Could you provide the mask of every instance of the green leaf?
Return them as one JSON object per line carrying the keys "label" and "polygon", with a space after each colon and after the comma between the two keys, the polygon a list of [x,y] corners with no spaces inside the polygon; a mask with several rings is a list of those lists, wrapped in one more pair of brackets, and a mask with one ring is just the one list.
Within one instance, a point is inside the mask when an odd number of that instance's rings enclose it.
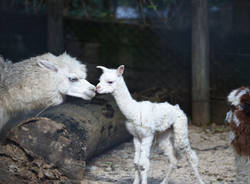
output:
{"label": "green leaf", "polygon": [[150,8],[156,11],[157,11],[157,8],[159,8],[155,5],[148,5],[147,8]]}

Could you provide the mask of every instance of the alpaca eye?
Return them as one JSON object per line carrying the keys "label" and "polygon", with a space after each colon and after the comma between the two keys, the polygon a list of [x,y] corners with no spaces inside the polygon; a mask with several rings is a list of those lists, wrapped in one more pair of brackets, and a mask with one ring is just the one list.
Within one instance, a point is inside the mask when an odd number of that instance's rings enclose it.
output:
{"label": "alpaca eye", "polygon": [[114,82],[112,81],[108,81],[109,84],[112,84]]}
{"label": "alpaca eye", "polygon": [[231,104],[230,107],[233,111],[235,107],[235,106]]}
{"label": "alpaca eye", "polygon": [[70,77],[68,78],[70,82],[77,82],[79,79],[76,77]]}

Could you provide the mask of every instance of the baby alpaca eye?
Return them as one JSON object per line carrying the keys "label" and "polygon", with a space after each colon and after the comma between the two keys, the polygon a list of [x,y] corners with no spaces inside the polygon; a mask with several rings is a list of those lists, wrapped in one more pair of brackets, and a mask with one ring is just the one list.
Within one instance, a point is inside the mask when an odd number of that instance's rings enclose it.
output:
{"label": "baby alpaca eye", "polygon": [[70,82],[77,82],[79,79],[76,77],[70,77],[68,78]]}
{"label": "baby alpaca eye", "polygon": [[106,81],[110,84],[112,84],[114,82],[112,81]]}

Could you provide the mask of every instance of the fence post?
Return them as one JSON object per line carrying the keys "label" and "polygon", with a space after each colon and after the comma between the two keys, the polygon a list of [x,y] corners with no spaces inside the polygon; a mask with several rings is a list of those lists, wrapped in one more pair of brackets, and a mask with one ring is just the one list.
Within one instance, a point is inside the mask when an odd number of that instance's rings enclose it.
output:
{"label": "fence post", "polygon": [[209,37],[208,30],[207,7],[207,0],[192,0],[192,120],[193,124],[200,126],[204,126],[210,124],[210,108],[209,87]]}
{"label": "fence post", "polygon": [[64,52],[64,48],[63,29],[63,9],[64,1],[62,0],[49,0],[48,3],[48,41],[47,43],[48,47],[48,51],[56,55],[58,55]]}

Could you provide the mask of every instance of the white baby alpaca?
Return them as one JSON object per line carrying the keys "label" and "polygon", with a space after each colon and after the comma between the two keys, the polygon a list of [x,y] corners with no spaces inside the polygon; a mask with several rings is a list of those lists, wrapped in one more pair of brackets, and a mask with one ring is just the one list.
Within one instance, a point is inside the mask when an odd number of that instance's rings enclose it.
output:
{"label": "white baby alpaca", "polygon": [[[134,165],[135,163],[135,176],[133,184],[147,184],[147,174],[150,167],[150,163],[149,159],[151,146],[156,132],[160,132],[159,144],[160,148],[164,150],[164,154],[169,158],[170,168],[161,184],[167,184],[170,175],[177,164],[177,160],[175,156],[175,150],[180,153],[184,153],[187,157],[190,164],[200,184],[204,183],[201,178],[198,171],[198,158],[195,152],[191,149],[188,137],[187,117],[178,105],[174,106],[166,102],[164,103],[154,103],[147,101],[138,102],[132,98],[126,85],[122,75],[124,71],[124,66],[122,65],[117,69],[109,69],[102,66],[96,67],[102,69],[103,73],[100,78],[100,82],[96,87],[97,92],[101,94],[107,93],[111,93],[114,97],[121,111],[127,119],[126,124],[128,131],[132,134],[134,138],[133,140],[135,148]],[[174,137],[174,146],[171,138],[171,133]]]}
{"label": "white baby alpaca", "polygon": [[95,96],[95,87],[87,81],[85,79],[87,75],[86,66],[82,64],[74,58],[65,53],[57,57],[49,53],[48,53],[13,64],[9,61],[4,61],[4,59],[0,57],[0,130],[12,116],[19,112],[27,112],[36,109],[57,105],[63,102],[63,96],[68,95],[78,97],[88,100]]}

